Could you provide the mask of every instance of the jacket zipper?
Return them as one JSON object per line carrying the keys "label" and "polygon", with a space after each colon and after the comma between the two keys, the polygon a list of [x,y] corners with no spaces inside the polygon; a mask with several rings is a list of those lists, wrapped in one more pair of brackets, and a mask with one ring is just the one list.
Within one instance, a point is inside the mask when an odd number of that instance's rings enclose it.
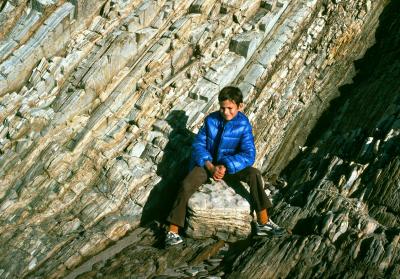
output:
{"label": "jacket zipper", "polygon": [[220,158],[219,154],[220,156],[219,152],[220,148],[223,138],[224,132],[225,134],[225,129],[226,125],[224,121],[222,121],[222,130],[219,141],[217,148],[217,153],[216,151],[217,157],[216,159],[218,164],[219,162],[218,158],[219,159],[220,159],[219,156]]}

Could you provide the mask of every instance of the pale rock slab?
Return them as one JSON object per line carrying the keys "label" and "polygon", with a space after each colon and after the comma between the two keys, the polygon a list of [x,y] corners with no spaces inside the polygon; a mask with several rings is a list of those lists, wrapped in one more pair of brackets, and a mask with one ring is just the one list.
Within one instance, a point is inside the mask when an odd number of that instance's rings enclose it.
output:
{"label": "pale rock slab", "polygon": [[247,237],[251,232],[251,223],[252,219],[250,205],[249,201],[250,197],[247,185],[237,184],[229,186],[223,181],[203,185],[198,191],[193,194],[188,203],[187,229],[186,234],[193,238],[200,239],[215,236],[223,240],[232,241]]}
{"label": "pale rock slab", "polygon": [[243,68],[246,62],[244,57],[231,52],[229,52],[216,62],[206,74],[205,77],[208,80],[216,84],[221,88],[225,87],[234,80]]}
{"label": "pale rock slab", "polygon": [[219,93],[219,86],[216,84],[204,78],[200,78],[193,88],[189,94],[189,98],[190,97],[196,100],[199,99],[208,102]]}

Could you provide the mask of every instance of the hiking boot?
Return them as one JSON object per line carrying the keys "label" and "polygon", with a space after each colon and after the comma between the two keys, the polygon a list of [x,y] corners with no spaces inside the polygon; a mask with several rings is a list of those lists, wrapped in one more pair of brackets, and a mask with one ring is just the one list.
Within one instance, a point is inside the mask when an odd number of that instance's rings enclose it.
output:
{"label": "hiking boot", "polygon": [[276,224],[270,219],[269,220],[266,224],[258,224],[260,223],[256,222],[256,235],[260,236],[264,236],[269,234],[276,235],[283,235],[285,232],[285,230]]}
{"label": "hiking boot", "polygon": [[166,236],[165,243],[166,246],[170,246],[179,244],[183,242],[183,241],[182,237],[178,234],[169,231]]}

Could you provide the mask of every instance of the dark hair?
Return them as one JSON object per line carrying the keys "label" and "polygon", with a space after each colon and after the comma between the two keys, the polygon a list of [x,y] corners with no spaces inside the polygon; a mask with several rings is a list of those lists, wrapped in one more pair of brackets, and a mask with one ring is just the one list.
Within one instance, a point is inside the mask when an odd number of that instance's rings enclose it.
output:
{"label": "dark hair", "polygon": [[239,88],[232,86],[226,86],[228,87],[224,87],[220,92],[218,97],[218,101],[221,102],[227,100],[233,101],[234,102],[238,105],[241,103],[243,103],[243,96],[241,91]]}

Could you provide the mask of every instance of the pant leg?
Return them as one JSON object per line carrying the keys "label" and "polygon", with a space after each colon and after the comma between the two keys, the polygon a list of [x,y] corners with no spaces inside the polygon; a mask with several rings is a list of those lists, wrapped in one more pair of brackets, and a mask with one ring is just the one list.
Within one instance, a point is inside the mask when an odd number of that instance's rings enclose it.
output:
{"label": "pant leg", "polygon": [[272,205],[270,201],[267,197],[264,189],[264,185],[262,177],[260,171],[257,169],[252,167],[248,167],[234,174],[229,174],[227,178],[230,179],[237,179],[240,181],[246,182],[250,187],[250,193],[254,208],[258,212],[262,211],[261,210],[270,208]]}
{"label": "pant leg", "polygon": [[179,226],[184,227],[187,205],[189,199],[198,188],[207,181],[208,177],[208,173],[204,168],[200,167],[195,167],[185,178],[182,182],[181,186],[179,190],[171,211],[168,217],[167,216],[167,221],[171,223]]}

